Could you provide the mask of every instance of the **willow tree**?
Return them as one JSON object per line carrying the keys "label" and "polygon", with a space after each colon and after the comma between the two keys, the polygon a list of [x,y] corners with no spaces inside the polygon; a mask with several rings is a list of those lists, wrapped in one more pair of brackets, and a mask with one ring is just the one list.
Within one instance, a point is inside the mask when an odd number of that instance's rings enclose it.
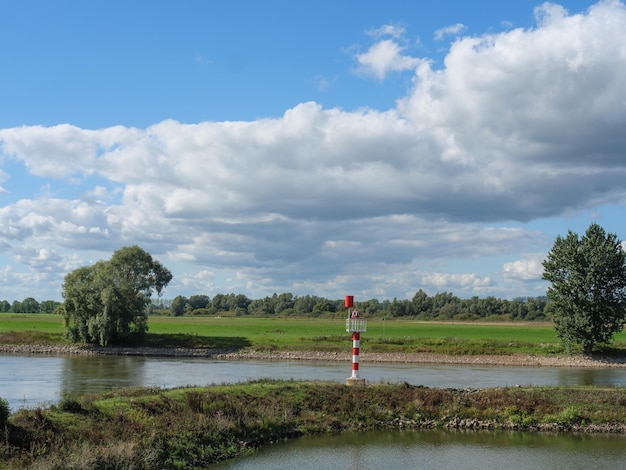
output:
{"label": "willow tree", "polygon": [[65,302],[58,308],[63,317],[68,335],[72,340],[106,345],[112,342],[119,343],[134,337],[142,337],[147,331],[146,309],[154,292],[160,294],[172,278],[172,273],[138,246],[123,247],[114,253],[109,261],[100,261],[91,266],[81,267],[65,276],[62,294]]}
{"label": "willow tree", "polygon": [[565,238],[557,236],[553,247],[543,264],[544,269],[543,278],[552,283],[546,292],[553,315],[557,335],[567,345],[580,345],[586,354],[590,354],[596,344],[609,343],[614,334],[622,330],[626,316],[626,254],[622,248],[621,242],[615,234],[607,234],[604,229],[593,222],[581,238],[570,230]]}

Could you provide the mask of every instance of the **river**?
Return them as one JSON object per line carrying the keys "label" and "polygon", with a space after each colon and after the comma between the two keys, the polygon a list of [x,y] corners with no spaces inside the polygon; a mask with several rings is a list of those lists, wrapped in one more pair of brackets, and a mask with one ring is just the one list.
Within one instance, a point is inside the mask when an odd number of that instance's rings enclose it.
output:
{"label": "river", "polygon": [[[155,386],[166,388],[187,385],[203,385],[240,382],[260,378],[329,380],[343,383],[351,373],[351,363],[310,361],[230,361],[201,358],[181,358],[118,356],[25,356],[0,354],[0,396],[7,400],[12,410],[58,402],[64,394],[77,394],[106,391],[124,387]],[[626,386],[626,368],[572,368],[389,363],[362,363],[359,374],[370,383],[388,382],[448,388],[478,388],[523,385],[603,385]]]}

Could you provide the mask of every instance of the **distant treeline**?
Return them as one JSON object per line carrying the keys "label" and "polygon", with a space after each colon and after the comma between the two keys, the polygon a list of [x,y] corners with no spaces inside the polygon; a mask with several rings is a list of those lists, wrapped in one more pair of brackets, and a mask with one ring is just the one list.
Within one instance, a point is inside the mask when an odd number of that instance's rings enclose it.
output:
{"label": "distant treeline", "polygon": [[[397,299],[380,301],[376,299],[355,302],[355,306],[364,316],[398,318],[408,317],[427,320],[482,320],[541,321],[549,319],[550,315],[546,311],[547,297],[528,297],[509,300],[492,297],[462,299],[448,292],[438,293],[430,297],[421,289],[410,299]],[[323,316],[345,312],[344,299],[334,300],[312,295],[297,296],[290,293],[276,294],[253,300],[242,294],[217,294],[212,298],[206,295],[178,296],[172,300],[160,299],[151,305],[149,313],[178,316],[187,315],[282,316]]]}
{"label": "distant treeline", "polygon": [[54,313],[55,309],[62,303],[52,300],[47,300],[40,302],[31,297],[28,297],[21,301],[22,302],[16,300],[10,303],[6,300],[0,300],[0,312],[7,313]]}
{"label": "distant treeline", "polygon": [[[549,319],[550,315],[546,311],[547,297],[528,297],[509,300],[492,297],[462,299],[446,291],[430,296],[420,289],[411,299],[376,300],[355,301],[355,307],[366,317],[378,317],[399,318],[408,317],[427,320],[482,320],[541,321]],[[296,316],[327,316],[345,312],[344,299],[334,300],[312,295],[297,296],[290,293],[275,294],[259,299],[250,299],[244,294],[217,294],[211,298],[207,295],[178,296],[173,299],[156,299],[149,307],[149,314],[178,316],[187,315],[257,316],[279,316],[283,317]],[[61,302],[50,300],[40,302],[29,296],[21,301],[14,300],[12,304],[5,300],[0,301],[0,312],[19,313],[54,313]]]}

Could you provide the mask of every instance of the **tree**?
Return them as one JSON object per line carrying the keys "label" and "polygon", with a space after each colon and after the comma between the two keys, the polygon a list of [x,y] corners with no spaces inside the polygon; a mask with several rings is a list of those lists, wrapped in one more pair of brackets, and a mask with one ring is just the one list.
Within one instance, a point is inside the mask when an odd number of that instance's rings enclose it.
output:
{"label": "tree", "polygon": [[209,296],[205,295],[193,295],[189,297],[188,302],[187,302],[191,310],[204,309],[207,307],[210,302]]}
{"label": "tree", "polygon": [[21,312],[24,313],[38,313],[40,309],[40,305],[38,301],[31,297],[26,297],[21,303]]}
{"label": "tree", "polygon": [[40,309],[38,310],[42,313],[50,313],[50,314],[54,313],[56,308],[60,305],[60,302],[59,302],[52,300],[44,300],[46,301],[42,301],[39,305]]}
{"label": "tree", "polygon": [[170,307],[171,315],[174,316],[180,316],[184,315],[186,307],[188,304],[188,299],[182,295],[178,295],[172,302]]}
{"label": "tree", "polygon": [[414,313],[423,317],[430,317],[432,313],[431,310],[432,306],[432,302],[428,295],[420,288],[415,294],[412,299],[413,309]]}
{"label": "tree", "polygon": [[274,294],[274,298],[275,302],[274,307],[274,314],[280,314],[286,310],[293,309],[295,300],[292,293],[282,293],[279,295]]}
{"label": "tree", "polygon": [[100,261],[91,266],[79,268],[65,276],[62,294],[64,301],[58,310],[63,316],[69,337],[74,341],[82,341],[104,345],[110,342],[121,342],[133,336],[140,337],[147,331],[146,308],[149,304],[151,295],[155,291],[159,294],[172,278],[172,273],[138,246],[123,247],[114,253],[110,261]]}
{"label": "tree", "polygon": [[610,342],[614,334],[622,330],[626,314],[626,254],[615,234],[607,234],[604,229],[593,222],[581,238],[570,230],[565,238],[558,236],[551,251],[543,262],[544,272],[542,278],[552,283],[547,291],[547,295],[558,335],[566,345],[576,344],[581,345],[585,354],[591,353],[595,344]]}
{"label": "tree", "polygon": [[228,297],[223,294],[219,293],[213,296],[210,304],[211,306],[211,313],[219,313],[228,311]]}

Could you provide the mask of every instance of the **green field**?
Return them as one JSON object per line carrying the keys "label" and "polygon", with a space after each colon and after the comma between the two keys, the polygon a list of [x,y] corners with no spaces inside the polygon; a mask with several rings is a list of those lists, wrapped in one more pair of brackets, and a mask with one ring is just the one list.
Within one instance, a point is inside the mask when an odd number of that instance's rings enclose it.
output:
{"label": "green field", "polygon": [[[350,334],[345,331],[345,319],[310,318],[304,319],[279,318],[189,317],[172,317],[152,316],[149,320],[148,345],[161,347],[252,348],[259,350],[296,351],[345,351],[349,346]],[[455,354],[511,354],[515,353],[548,354],[560,354],[564,352],[552,325],[543,323],[456,323],[398,320],[371,319],[361,337],[362,351],[381,352],[429,352]],[[28,314],[0,314],[0,342],[62,342],[64,330],[61,319],[54,315]],[[610,349],[614,352],[626,351],[626,331],[616,335]]]}

